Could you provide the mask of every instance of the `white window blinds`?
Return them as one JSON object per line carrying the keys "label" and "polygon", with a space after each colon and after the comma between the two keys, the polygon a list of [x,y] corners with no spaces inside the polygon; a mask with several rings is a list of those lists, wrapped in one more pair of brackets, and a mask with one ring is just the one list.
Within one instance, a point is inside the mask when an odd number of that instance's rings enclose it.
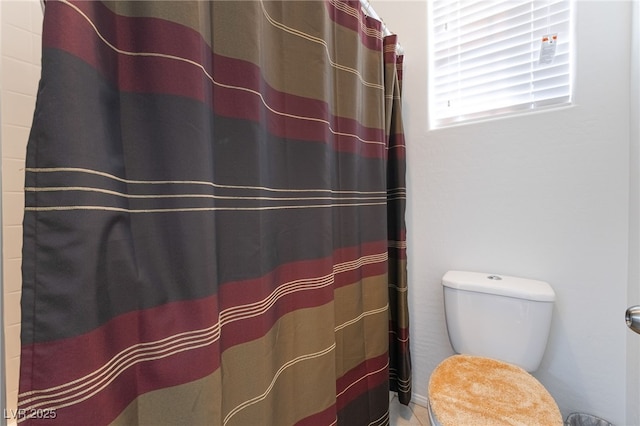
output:
{"label": "white window blinds", "polygon": [[502,1],[480,0],[433,0],[431,10],[431,101],[430,112],[432,126],[440,126],[517,111],[529,110],[550,105],[567,104],[571,99],[571,0],[510,0]]}

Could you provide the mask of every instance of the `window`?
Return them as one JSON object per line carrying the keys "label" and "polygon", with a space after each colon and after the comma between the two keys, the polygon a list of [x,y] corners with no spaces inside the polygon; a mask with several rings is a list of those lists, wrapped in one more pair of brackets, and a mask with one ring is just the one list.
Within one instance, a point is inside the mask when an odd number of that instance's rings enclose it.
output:
{"label": "window", "polygon": [[571,0],[432,0],[430,11],[431,38],[430,101],[430,120],[433,128],[472,120],[555,105],[565,105],[571,102]]}

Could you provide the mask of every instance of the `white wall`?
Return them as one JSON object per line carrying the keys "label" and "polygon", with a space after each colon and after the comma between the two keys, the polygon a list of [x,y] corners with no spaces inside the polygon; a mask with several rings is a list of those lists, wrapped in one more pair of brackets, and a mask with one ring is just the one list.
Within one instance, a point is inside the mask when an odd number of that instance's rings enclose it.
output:
{"label": "white wall", "polygon": [[[24,201],[24,172],[27,140],[35,106],[35,97],[40,74],[42,12],[39,0],[27,0],[15,1],[1,0],[0,5],[1,15],[0,24],[0,137],[2,164],[2,256],[3,272],[2,277],[4,306],[3,314],[5,337],[5,351],[7,410],[2,417],[12,417],[11,412],[15,413],[18,390],[18,377],[20,346],[20,316],[22,224]],[[15,423],[13,418],[8,423]]]}
{"label": "white wall", "polygon": [[547,281],[556,289],[557,299],[549,345],[541,367],[536,375],[554,396],[565,416],[574,410],[598,415],[618,425],[638,423],[636,409],[626,410],[639,396],[627,392],[627,331],[623,315],[628,303],[630,104],[630,1],[577,1],[577,68],[574,107],[431,131],[427,127],[427,9],[425,1],[373,0],[372,5],[391,30],[397,33],[406,52],[403,104],[408,151],[408,243],[415,402],[425,402],[430,372],[440,361],[451,354],[443,316],[440,279],[448,269],[462,269],[528,277]]}

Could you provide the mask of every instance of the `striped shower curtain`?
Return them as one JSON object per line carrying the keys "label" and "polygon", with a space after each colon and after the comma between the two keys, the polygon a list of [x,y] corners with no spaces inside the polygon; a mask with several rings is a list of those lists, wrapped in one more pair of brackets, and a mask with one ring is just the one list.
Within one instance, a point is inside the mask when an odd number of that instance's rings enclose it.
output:
{"label": "striped shower curtain", "polygon": [[397,391],[405,404],[410,398],[406,268],[404,146],[400,113],[401,58],[395,54],[395,37],[383,37],[379,23],[363,15],[358,1],[47,1],[44,18],[42,75],[26,164],[22,309],[22,343],[18,424],[103,425],[387,425],[389,389]]}

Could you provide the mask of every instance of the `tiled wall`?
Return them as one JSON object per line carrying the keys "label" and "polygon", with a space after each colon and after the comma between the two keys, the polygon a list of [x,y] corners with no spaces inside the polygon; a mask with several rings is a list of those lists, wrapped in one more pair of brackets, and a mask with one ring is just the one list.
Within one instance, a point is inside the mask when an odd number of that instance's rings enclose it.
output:
{"label": "tiled wall", "polygon": [[0,137],[2,164],[2,222],[3,309],[5,332],[5,350],[7,410],[15,409],[18,391],[18,374],[20,350],[20,314],[22,223],[24,200],[24,172],[27,141],[35,104],[35,99],[40,71],[42,17],[41,3],[36,0],[25,0],[15,1],[1,0],[0,5]]}

